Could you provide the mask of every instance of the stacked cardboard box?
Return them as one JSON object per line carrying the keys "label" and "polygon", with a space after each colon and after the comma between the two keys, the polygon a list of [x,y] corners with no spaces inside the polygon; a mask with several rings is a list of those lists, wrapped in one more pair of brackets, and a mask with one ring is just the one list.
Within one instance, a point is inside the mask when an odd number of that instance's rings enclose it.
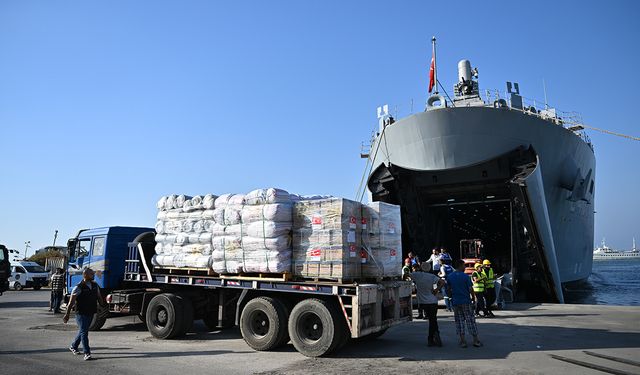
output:
{"label": "stacked cardboard box", "polygon": [[306,200],[295,202],[293,209],[293,271],[294,275],[306,278],[333,279],[345,281],[358,279],[361,275],[361,203],[341,198],[330,198],[328,199]]}
{"label": "stacked cardboard box", "polygon": [[399,206],[382,202],[374,202],[362,206],[362,245],[365,252],[363,259],[362,270],[362,276],[366,278],[392,277],[401,276],[402,260],[401,215]]}

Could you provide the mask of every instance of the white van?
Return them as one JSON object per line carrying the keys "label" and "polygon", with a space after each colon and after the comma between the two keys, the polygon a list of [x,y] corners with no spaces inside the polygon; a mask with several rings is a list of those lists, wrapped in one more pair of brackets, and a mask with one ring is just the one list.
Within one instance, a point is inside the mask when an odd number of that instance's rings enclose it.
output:
{"label": "white van", "polygon": [[31,287],[35,290],[38,290],[49,283],[50,275],[45,269],[36,262],[22,261],[13,261],[11,264],[11,276],[9,280],[10,288],[17,290],[21,290],[25,287]]}

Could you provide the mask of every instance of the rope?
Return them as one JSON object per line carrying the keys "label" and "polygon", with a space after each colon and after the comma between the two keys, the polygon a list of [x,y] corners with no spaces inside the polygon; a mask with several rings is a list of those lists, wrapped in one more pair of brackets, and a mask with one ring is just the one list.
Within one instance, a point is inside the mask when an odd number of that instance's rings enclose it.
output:
{"label": "rope", "polygon": [[596,127],[589,126],[582,124],[576,124],[585,128],[596,131],[611,135],[622,137],[628,139],[635,141],[640,141],[640,137],[637,137],[624,134],[620,133],[613,132],[608,130],[596,128]]}

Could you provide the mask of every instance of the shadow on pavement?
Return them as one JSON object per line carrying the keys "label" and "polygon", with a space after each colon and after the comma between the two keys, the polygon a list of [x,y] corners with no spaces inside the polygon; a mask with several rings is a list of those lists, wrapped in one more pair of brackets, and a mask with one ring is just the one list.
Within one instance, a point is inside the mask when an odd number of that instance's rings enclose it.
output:
{"label": "shadow on pavement", "polygon": [[197,351],[186,351],[164,352],[114,352],[98,353],[94,350],[92,350],[93,359],[96,360],[121,359],[138,358],[156,358],[173,357],[196,356],[204,356],[226,354],[242,354],[253,353],[249,351],[235,352],[237,351],[221,350]]}
{"label": "shadow on pavement", "polygon": [[[515,325],[507,323],[490,323],[484,321],[478,326],[480,340],[485,344],[483,348],[475,348],[470,345],[466,348],[459,348],[454,326],[451,322],[440,322],[440,331],[444,347],[427,347],[427,336],[428,324],[424,322],[416,322],[407,326],[400,326],[380,338],[363,343],[351,343],[331,357],[338,358],[399,358],[403,361],[482,359],[503,359],[516,352],[565,350],[579,350],[640,347],[640,336],[635,332],[626,333],[614,332],[602,329],[568,328],[564,327]],[[468,344],[472,338],[467,337]]]}
{"label": "shadow on pavement", "polygon": [[19,308],[40,307],[48,307],[50,302],[46,301],[12,301],[10,302],[0,302],[0,308]]}
{"label": "shadow on pavement", "polygon": [[[68,348],[49,348],[47,349],[24,350],[14,351],[0,351],[0,355],[21,355],[36,354],[59,353],[68,353],[71,355]],[[128,350],[133,348],[124,347],[120,348],[96,347],[92,347],[92,351],[101,350]]]}

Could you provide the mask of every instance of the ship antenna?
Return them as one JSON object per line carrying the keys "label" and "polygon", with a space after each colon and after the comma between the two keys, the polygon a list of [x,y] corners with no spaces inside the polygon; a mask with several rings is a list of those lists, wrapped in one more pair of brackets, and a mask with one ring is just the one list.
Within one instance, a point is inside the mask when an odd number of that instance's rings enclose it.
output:
{"label": "ship antenna", "polygon": [[548,108],[547,94],[546,90],[546,86],[544,78],[542,79],[543,87],[544,96],[545,104],[545,110],[549,109]]}
{"label": "ship antenna", "polygon": [[434,72],[435,94],[438,94],[438,86],[437,73],[436,54],[436,38],[434,35],[432,38],[432,46],[433,60]]}

